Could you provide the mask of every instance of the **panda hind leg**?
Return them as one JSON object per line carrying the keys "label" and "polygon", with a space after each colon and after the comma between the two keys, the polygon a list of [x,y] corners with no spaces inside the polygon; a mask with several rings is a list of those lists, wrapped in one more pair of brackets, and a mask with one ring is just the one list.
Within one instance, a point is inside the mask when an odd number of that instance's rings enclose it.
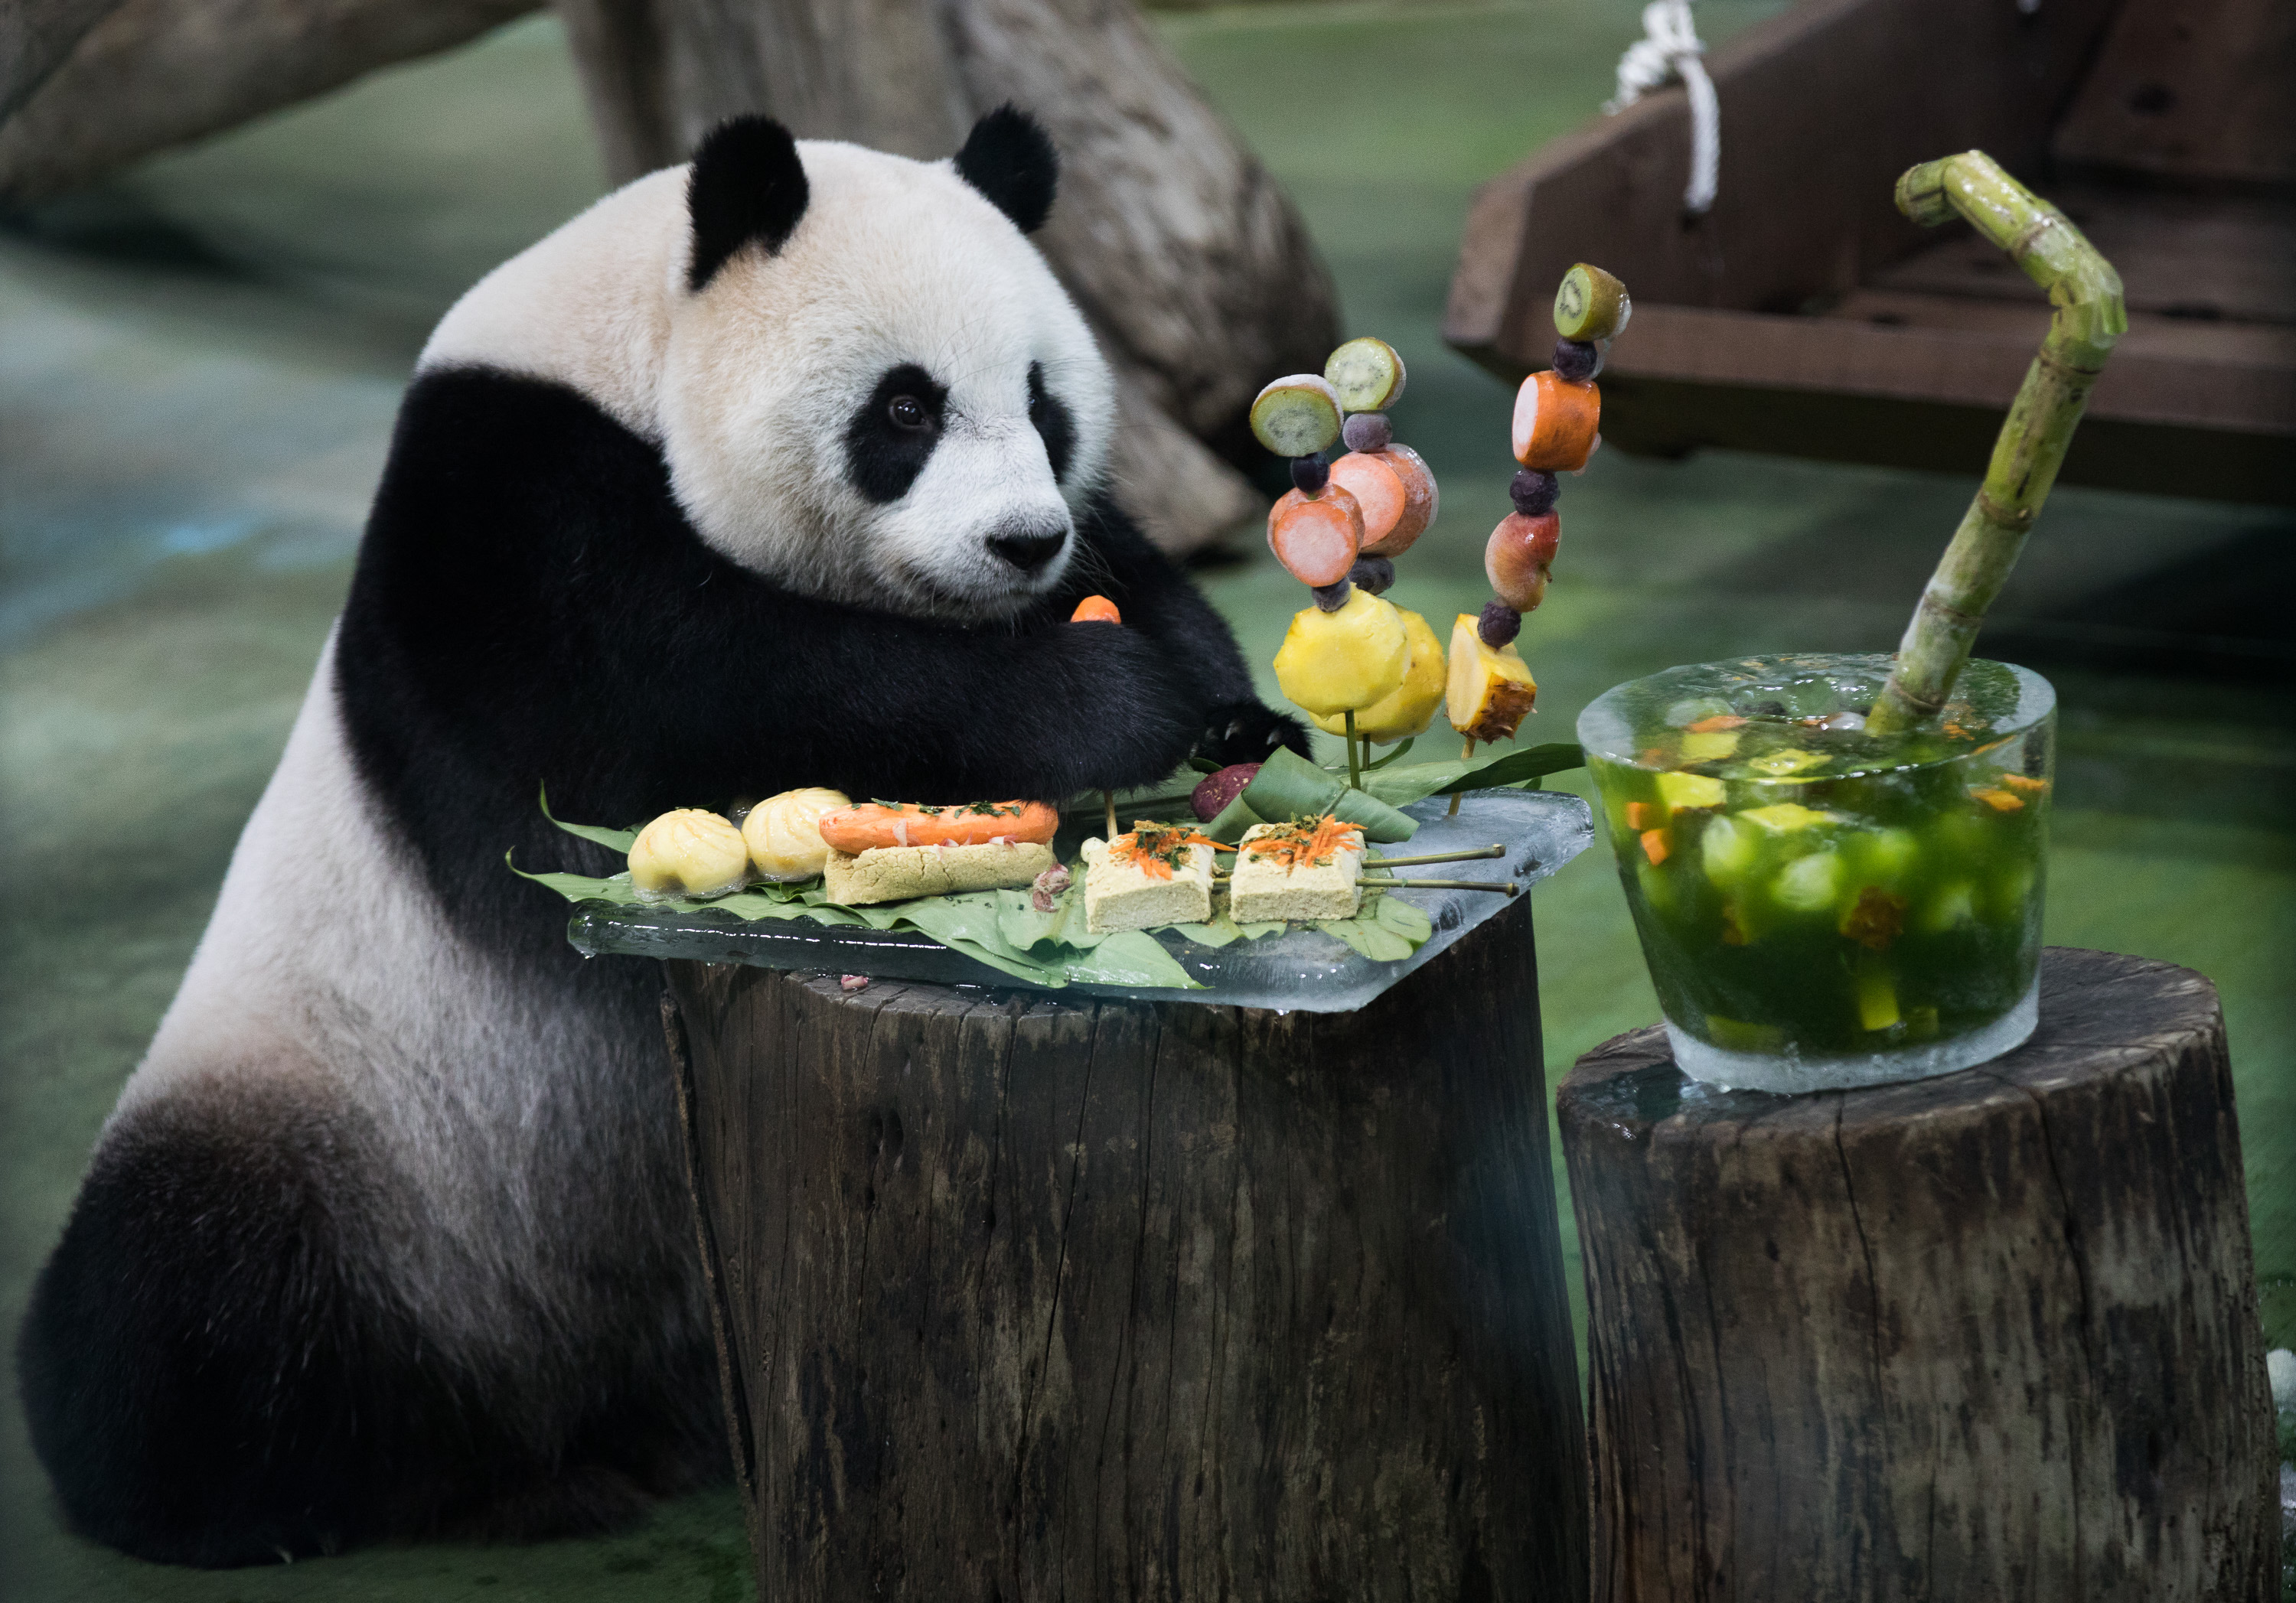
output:
{"label": "panda hind leg", "polygon": [[505,1387],[452,1365],[422,1333],[378,1272],[383,1232],[407,1223],[392,1206],[393,1177],[363,1119],[296,1081],[262,1083],[217,1076],[127,1111],[106,1133],[57,1247],[38,1278],[17,1345],[19,1383],[33,1441],[70,1525],[90,1538],[144,1558],[206,1567],[274,1562],[381,1540],[463,1532],[515,1539],[607,1528],[631,1518],[670,1476],[566,1452],[569,1435],[504,1409]]}

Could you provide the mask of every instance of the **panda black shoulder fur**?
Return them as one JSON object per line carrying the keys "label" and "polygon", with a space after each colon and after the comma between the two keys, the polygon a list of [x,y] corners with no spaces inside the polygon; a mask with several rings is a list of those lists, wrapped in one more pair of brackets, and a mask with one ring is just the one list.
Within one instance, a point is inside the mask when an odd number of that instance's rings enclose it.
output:
{"label": "panda black shoulder fur", "polygon": [[[539,820],[538,781],[565,816],[619,822],[808,784],[906,799],[1053,795],[1158,780],[1193,748],[1234,762],[1303,737],[1259,702],[1229,631],[1103,493],[1112,384],[1083,321],[1025,236],[1052,204],[1056,162],[1036,124],[1009,109],[983,119],[954,162],[918,163],[741,119],[714,133],[691,166],[636,181],[486,278],[439,324],[406,398],[347,605],[180,992],[105,1128],[62,1239],[38,1280],[18,1350],[32,1436],[70,1521],[88,1536],[151,1558],[228,1566],[425,1533],[530,1535],[611,1525],[652,1497],[724,1476],[727,1461],[648,965],[579,961],[563,942],[562,906],[504,871],[502,855],[613,866]],[[1087,592],[1117,601],[1123,627],[1064,621]]]}

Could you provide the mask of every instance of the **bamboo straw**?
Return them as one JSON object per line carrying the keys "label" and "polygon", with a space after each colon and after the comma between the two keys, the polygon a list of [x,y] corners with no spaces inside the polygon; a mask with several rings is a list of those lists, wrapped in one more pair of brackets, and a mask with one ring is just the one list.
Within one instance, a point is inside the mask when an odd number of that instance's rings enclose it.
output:
{"label": "bamboo straw", "polygon": [[1981,151],[1973,151],[1915,166],[1899,177],[1898,208],[1919,225],[1935,226],[1959,214],[2046,290],[2055,309],[2050,330],[2017,395],[1997,441],[1987,476],[1928,585],[1900,644],[1897,662],[1866,724],[1876,734],[1904,731],[1930,720],[1942,708],[1968,658],[1986,610],[1999,593],[2051,488],[2096,379],[2127,323],[2120,280],[2112,267],[2057,209],[2030,193]]}

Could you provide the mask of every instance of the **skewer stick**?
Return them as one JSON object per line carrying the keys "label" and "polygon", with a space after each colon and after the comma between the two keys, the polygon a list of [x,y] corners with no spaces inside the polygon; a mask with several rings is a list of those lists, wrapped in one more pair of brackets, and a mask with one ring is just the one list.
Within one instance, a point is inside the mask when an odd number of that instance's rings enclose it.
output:
{"label": "skewer stick", "polygon": [[1364,887],[1406,888],[1439,888],[1502,892],[1511,897],[1520,894],[1519,883],[1512,881],[1501,883],[1475,881],[1374,878],[1365,877],[1357,882]]}
{"label": "skewer stick", "polygon": [[[1464,739],[1462,758],[1462,762],[1471,762],[1474,754],[1475,740],[1471,735]],[[1457,816],[1463,792],[1453,791],[1446,816]]]}
{"label": "skewer stick", "polygon": [[1503,845],[1495,844],[1486,847],[1415,856],[1395,858],[1374,856],[1366,858],[1365,865],[1388,868],[1458,861],[1500,858],[1506,854]]}
{"label": "skewer stick", "polygon": [[1116,811],[1112,790],[1103,790],[1103,797],[1107,842],[1112,846],[1119,835]]}
{"label": "skewer stick", "polygon": [[1346,745],[1349,767],[1349,783],[1350,788],[1360,789],[1361,772],[1354,710],[1350,708],[1344,712]]}

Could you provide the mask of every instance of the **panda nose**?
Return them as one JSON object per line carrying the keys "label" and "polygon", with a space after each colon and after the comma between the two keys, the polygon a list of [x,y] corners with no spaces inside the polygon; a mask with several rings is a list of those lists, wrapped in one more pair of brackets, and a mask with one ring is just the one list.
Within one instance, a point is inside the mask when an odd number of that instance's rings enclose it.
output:
{"label": "panda nose", "polygon": [[1065,531],[1046,531],[1041,529],[1021,528],[990,537],[986,544],[997,556],[1024,574],[1034,575],[1054,559],[1065,545],[1068,536]]}

